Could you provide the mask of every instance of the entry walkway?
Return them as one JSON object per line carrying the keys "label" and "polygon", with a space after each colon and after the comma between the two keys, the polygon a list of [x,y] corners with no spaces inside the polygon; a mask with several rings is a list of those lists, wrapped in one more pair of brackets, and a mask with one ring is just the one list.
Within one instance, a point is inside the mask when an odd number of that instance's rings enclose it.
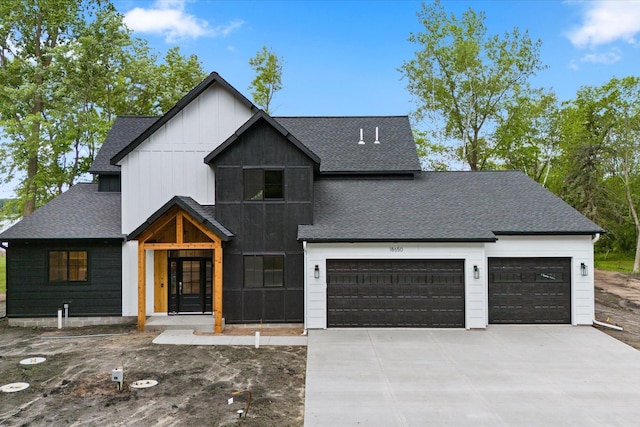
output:
{"label": "entry walkway", "polygon": [[[153,340],[154,344],[194,345],[223,345],[254,346],[256,342],[255,335],[248,336],[228,335],[207,335],[195,334],[195,330],[177,330],[166,330]],[[259,342],[259,346],[307,346],[307,336],[268,336],[260,335]]]}
{"label": "entry walkway", "polygon": [[305,402],[305,426],[474,426],[555,426],[559,425],[592,426],[607,425],[618,426],[637,425],[640,415],[640,352],[591,327],[514,325],[494,325],[485,330],[353,330],[337,329],[309,332]]}

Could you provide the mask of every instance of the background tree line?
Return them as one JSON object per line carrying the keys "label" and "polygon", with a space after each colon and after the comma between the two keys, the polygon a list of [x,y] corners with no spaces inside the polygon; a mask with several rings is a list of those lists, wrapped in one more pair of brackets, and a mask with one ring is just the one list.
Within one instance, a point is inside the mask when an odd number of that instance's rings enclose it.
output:
{"label": "background tree line", "polygon": [[559,102],[551,90],[532,87],[530,79],[545,68],[540,59],[541,40],[531,40],[528,34],[517,29],[502,35],[489,35],[484,24],[485,16],[469,8],[460,18],[448,13],[439,2],[423,6],[417,15],[425,31],[411,34],[409,40],[418,46],[414,56],[399,68],[417,105],[413,117],[416,137],[424,168],[437,170],[450,169],[487,170],[512,169],[521,170],[608,231],[595,250],[602,252],[612,251],[635,254],[634,273],[640,270],[640,224],[638,217],[640,194],[640,78],[633,76],[612,79],[600,87],[582,87],[571,101]]}

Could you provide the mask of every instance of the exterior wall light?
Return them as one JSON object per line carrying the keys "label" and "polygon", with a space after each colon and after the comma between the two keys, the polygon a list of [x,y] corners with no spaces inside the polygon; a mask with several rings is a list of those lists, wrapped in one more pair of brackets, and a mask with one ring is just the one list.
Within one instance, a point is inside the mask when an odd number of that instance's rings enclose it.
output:
{"label": "exterior wall light", "polygon": [[479,269],[477,265],[474,265],[473,267],[473,271],[474,279],[479,279],[480,277]]}
{"label": "exterior wall light", "polygon": [[583,276],[587,276],[588,274],[588,268],[586,264],[585,263],[581,263],[580,267],[581,275]]}
{"label": "exterior wall light", "polygon": [[315,265],[314,272],[314,277],[315,279],[319,279],[320,278],[320,274],[319,267],[318,265]]}

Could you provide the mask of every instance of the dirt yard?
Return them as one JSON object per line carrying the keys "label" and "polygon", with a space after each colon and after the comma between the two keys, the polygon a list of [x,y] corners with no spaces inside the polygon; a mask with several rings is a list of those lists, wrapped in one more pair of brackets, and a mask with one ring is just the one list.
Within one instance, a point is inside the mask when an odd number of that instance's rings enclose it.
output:
{"label": "dirt yard", "polygon": [[595,279],[596,288],[595,293],[595,305],[596,319],[620,326],[625,329],[621,332],[606,328],[597,327],[607,333],[635,348],[640,350],[640,278],[632,274],[619,273],[596,270]]}
{"label": "dirt yard", "polygon": [[[157,333],[137,333],[132,326],[96,327],[64,330],[9,328],[5,319],[0,324],[0,385],[16,382],[27,382],[31,387],[18,393],[0,393],[0,426],[130,426],[303,426],[306,347],[228,347],[155,345],[151,343]],[[640,350],[640,279],[633,275],[596,271],[596,319],[624,327],[624,332],[601,328],[606,333]],[[233,391],[251,389],[253,398],[247,418],[239,419],[235,411],[245,408],[245,395],[236,397],[233,404],[227,404]],[[125,367],[125,389],[119,393],[110,378],[111,369],[119,366]],[[135,390],[129,387],[135,380],[156,379],[159,385],[151,388]],[[46,362],[30,367],[19,365],[20,360],[35,356],[46,357]],[[232,329],[229,333],[238,334],[253,330]],[[115,334],[110,336],[78,337],[97,334]],[[275,330],[270,333],[287,333]]]}
{"label": "dirt yard", "polygon": [[[184,346],[156,345],[151,342],[158,333],[137,333],[134,327],[117,326],[56,330],[9,328],[5,319],[0,324],[0,385],[17,382],[27,382],[31,386],[22,392],[0,393],[0,426],[9,426],[303,426],[306,347],[276,347]],[[252,393],[252,401],[246,418],[239,419],[236,411],[244,408],[247,401],[246,394],[235,397],[232,404],[227,404],[232,392],[249,389]],[[110,378],[111,370],[119,365],[124,368],[124,390],[120,393]],[[136,380],[155,379],[159,385],[146,389],[133,389],[129,386]],[[44,363],[27,367],[20,365],[20,360],[38,356],[47,358]],[[108,336],[66,338],[72,336],[96,334],[117,334]]]}

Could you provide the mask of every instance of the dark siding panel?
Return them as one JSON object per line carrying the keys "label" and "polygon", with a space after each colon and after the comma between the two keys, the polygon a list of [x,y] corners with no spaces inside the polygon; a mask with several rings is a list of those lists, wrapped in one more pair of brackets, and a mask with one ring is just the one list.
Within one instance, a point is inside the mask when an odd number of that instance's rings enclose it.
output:
{"label": "dark siding panel", "polygon": [[224,285],[223,302],[223,316],[225,319],[225,323],[232,319],[242,319],[242,302],[243,294],[240,289],[235,290],[230,290],[226,289],[226,284]]}
{"label": "dark siding panel", "polygon": [[313,190],[313,177],[311,167],[299,168],[291,168],[287,169],[285,177],[286,189],[286,200],[290,202],[297,201],[308,202],[313,198],[311,197]]}
{"label": "dark siding panel", "polygon": [[225,202],[239,200],[243,198],[242,189],[242,168],[235,166],[220,166],[215,169],[215,173],[216,181],[220,180],[226,184],[219,186],[216,190],[216,198],[218,202]]}
{"label": "dark siding panel", "polygon": [[98,192],[121,192],[121,179],[120,175],[100,175],[98,178]]}
{"label": "dark siding panel", "polygon": [[264,313],[264,319],[271,319],[271,321],[282,321],[282,322],[286,320],[285,313],[285,293],[279,290],[277,291],[266,290],[268,291],[264,291],[265,300]]}
{"label": "dark siding panel", "polygon": [[[63,307],[63,303],[70,303],[70,316],[121,316],[121,287],[122,243],[118,241],[105,242],[83,241],[41,241],[21,242],[10,242],[7,260],[8,287],[7,310],[8,317],[57,317],[57,310]],[[87,283],[69,284],[53,284],[48,282],[47,259],[49,250],[88,250],[89,278]]]}
{"label": "dark siding panel", "polygon": [[304,310],[304,290],[287,290],[285,297],[285,313],[287,322],[303,322]]}
{"label": "dark siding panel", "polygon": [[[216,173],[216,217],[237,236],[224,247],[224,283],[225,293],[223,309],[227,323],[302,321],[303,303],[303,292],[302,245],[297,240],[297,228],[299,224],[313,224],[313,162],[302,152],[271,127],[262,121],[245,133],[231,146],[216,158],[214,166]],[[285,255],[285,287],[281,289],[244,289],[242,255],[247,254],[263,254],[281,253]],[[242,167],[271,168],[280,168],[285,170],[285,198],[281,201],[243,201]],[[239,290],[240,297],[235,293],[235,289]]]}
{"label": "dark siding panel", "polygon": [[265,205],[265,212],[266,216],[265,227],[264,231],[265,235],[264,250],[268,252],[275,252],[282,251],[286,244],[287,236],[283,231],[285,228],[286,212],[287,206],[283,203]]}

